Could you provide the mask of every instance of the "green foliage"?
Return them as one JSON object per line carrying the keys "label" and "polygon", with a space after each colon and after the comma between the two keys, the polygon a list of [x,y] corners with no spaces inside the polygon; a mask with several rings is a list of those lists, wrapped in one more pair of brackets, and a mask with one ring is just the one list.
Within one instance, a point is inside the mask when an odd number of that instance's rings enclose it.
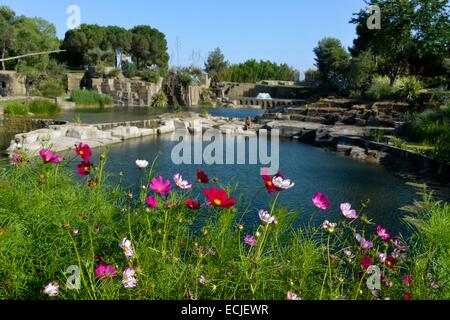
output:
{"label": "green foliage", "polygon": [[333,38],[324,38],[319,42],[317,47],[314,49],[316,65],[319,71],[319,79],[321,87],[327,90],[336,90],[341,92],[347,89],[347,83],[345,74],[347,73],[350,63],[349,59],[349,55],[346,50],[342,46],[340,40]]}
{"label": "green foliage", "polygon": [[139,72],[139,76],[144,80],[152,83],[156,83],[159,81],[160,77],[159,72],[152,70],[144,70]]}
{"label": "green foliage", "polygon": [[130,78],[136,77],[137,76],[139,72],[136,64],[130,63],[125,63],[122,67],[122,71],[125,77]]}
{"label": "green foliage", "polygon": [[4,114],[10,116],[21,116],[28,115],[29,110],[28,110],[27,106],[23,103],[18,101],[12,101],[7,103],[4,109]]}
{"label": "green foliage", "polygon": [[[297,214],[278,207],[276,198],[272,203],[270,213],[277,216],[277,224],[260,224],[254,227],[238,225],[243,216],[250,212],[205,206],[202,211],[189,210],[184,206],[165,207],[166,199],[156,196],[159,205],[151,210],[146,204],[147,191],[142,189],[133,197],[128,196],[122,179],[113,183],[103,171],[106,161],[104,156],[97,167],[92,169],[90,182],[72,178],[66,164],[43,164],[40,159],[13,165],[0,173],[0,299],[45,299],[44,286],[51,282],[58,282],[60,289],[57,299],[66,300],[164,299],[239,300],[284,300],[288,291],[298,294],[304,300],[327,299],[377,299],[365,285],[368,275],[361,265],[362,255],[360,245],[354,240],[354,233],[364,229],[364,237],[372,240],[375,248],[363,251],[378,265],[378,254],[384,250],[389,253],[396,248],[394,242],[382,242],[363,220],[359,219],[349,222],[342,218],[330,234],[323,229],[301,225],[294,229],[293,222]],[[396,268],[381,267],[384,276],[392,282],[392,286],[383,286],[379,293],[381,298],[402,299],[406,290],[416,299],[449,299],[450,226],[448,205],[429,202],[411,207],[414,217],[407,220],[416,233],[410,241],[400,240],[409,247],[406,252],[399,252],[405,259],[395,258]],[[64,285],[67,281],[67,267],[78,266],[81,279],[80,290],[68,290]],[[112,265],[118,269],[117,277],[108,280],[97,277],[94,272],[100,263]],[[125,289],[122,285],[122,271],[130,267],[136,270],[137,287]],[[125,237],[131,240],[134,256],[127,260],[118,244]],[[169,196],[171,203],[184,203],[187,195],[174,190]],[[246,234],[257,234],[254,247],[247,246],[243,240]],[[415,284],[409,286],[402,285],[402,275],[410,274]],[[439,284],[440,289],[433,289],[430,285],[431,279]],[[150,169],[142,174],[151,178],[156,174]]]}
{"label": "green foliage", "polygon": [[389,78],[385,77],[377,76],[373,81],[369,89],[367,90],[366,95],[370,98],[376,101],[377,100],[392,98],[396,90],[393,86],[391,86]]}
{"label": "green foliage", "polygon": [[255,83],[264,80],[275,80],[294,81],[298,80],[298,71],[290,67],[286,64],[279,64],[268,61],[257,61],[253,59],[240,64],[235,64],[226,69],[224,77],[225,81],[238,82],[244,82]]}
{"label": "green foliage", "polygon": [[48,78],[39,83],[39,92],[45,97],[57,97],[63,95],[65,91],[65,89],[61,82],[53,78]]}
{"label": "green foliage", "polygon": [[119,69],[112,69],[108,74],[107,76],[113,78],[120,76],[122,73],[123,72]]}
{"label": "green foliage", "polygon": [[348,75],[348,82],[349,90],[353,91],[356,97],[362,95],[370,86],[374,75],[376,70],[376,66],[371,52],[362,52],[358,57],[354,57],[351,61],[350,69]]}
{"label": "green foliage", "polygon": [[153,96],[151,102],[151,106],[154,108],[164,108],[168,106],[168,100],[164,92],[162,90],[160,91],[154,95]]}
{"label": "green foliage", "polygon": [[442,74],[443,70],[440,66],[444,58],[448,57],[448,41],[450,37],[449,6],[447,0],[410,0],[406,1],[388,0],[369,0],[366,5],[378,5],[381,9],[381,30],[371,30],[367,28],[367,22],[370,14],[365,8],[355,14],[351,22],[356,25],[357,36],[350,51],[354,57],[358,56],[361,52],[370,50],[378,58],[379,72],[389,77],[392,85],[398,76],[405,75],[411,70],[416,74],[420,72],[424,75],[433,73],[437,75]]}
{"label": "green foliage", "polygon": [[417,77],[413,76],[408,76],[410,77],[406,77],[398,79],[398,83],[397,85],[399,89],[398,94],[402,99],[407,101],[411,103],[415,103],[418,102],[419,94],[422,89],[423,89],[423,85],[422,83]]}
{"label": "green foliage", "polygon": [[72,90],[70,99],[77,104],[84,105],[98,104],[101,107],[112,104],[113,102],[112,98],[110,96],[104,95],[101,94],[96,91],[84,90]]}
{"label": "green foliage", "polygon": [[220,48],[216,48],[210,53],[205,64],[205,70],[213,81],[225,81],[225,72],[228,67],[229,63],[225,59],[225,57],[222,52]]}
{"label": "green foliage", "polygon": [[36,114],[54,115],[60,113],[61,110],[60,107],[53,103],[47,100],[33,100],[28,104],[28,108],[31,113]]}

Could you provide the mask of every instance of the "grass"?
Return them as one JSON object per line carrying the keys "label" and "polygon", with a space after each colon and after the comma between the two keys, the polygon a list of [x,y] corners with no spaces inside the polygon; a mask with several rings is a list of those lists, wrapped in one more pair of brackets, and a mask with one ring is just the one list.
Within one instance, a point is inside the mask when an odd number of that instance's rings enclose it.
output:
{"label": "grass", "polygon": [[101,107],[112,104],[113,102],[112,98],[109,96],[103,95],[95,91],[85,90],[72,90],[70,100],[80,105],[98,105]]}
{"label": "grass", "polygon": [[59,106],[47,100],[33,100],[29,102],[21,101],[12,101],[7,103],[4,110],[4,114],[10,116],[28,116],[29,113],[32,113],[36,115],[54,115],[60,113],[61,110]]}
{"label": "grass", "polygon": [[[393,241],[382,241],[374,232],[374,226],[364,215],[364,206],[359,210],[360,218],[348,221],[343,217],[330,232],[320,227],[306,224],[295,230],[291,225],[298,215],[279,206],[278,201],[285,191],[277,194],[267,206],[270,214],[277,216],[277,223],[248,226],[241,225],[242,218],[247,215],[258,215],[253,211],[220,208],[205,205],[203,196],[194,196],[197,192],[176,190],[175,185],[168,196],[160,196],[145,188],[156,174],[152,169],[141,170],[141,176],[134,186],[124,186],[120,174],[114,184],[103,169],[107,160],[106,154],[90,161],[97,163],[87,178],[75,179],[67,161],[54,165],[22,155],[28,162],[21,162],[10,166],[0,173],[0,299],[47,299],[42,289],[50,282],[58,282],[61,291],[56,299],[185,299],[286,299],[287,292],[292,292],[307,300],[330,299],[403,299],[406,293],[417,299],[449,299],[449,241],[450,237],[449,208],[447,204],[434,204],[430,201],[413,206],[411,225],[415,233],[412,239],[401,240],[409,249],[403,252]],[[375,292],[366,287],[367,270],[360,265],[365,254],[370,258],[393,286],[384,285]],[[66,271],[72,265],[80,270],[80,290],[64,289],[68,275]],[[95,271],[100,263],[110,264],[118,269],[118,276],[109,280],[97,278]],[[134,268],[138,282],[135,288],[123,288],[122,273],[126,268]],[[126,237],[131,240],[134,253],[132,259],[127,259],[118,244]],[[394,267],[390,268],[378,260],[379,252],[391,254],[397,250]],[[373,249],[362,249],[355,239],[356,231],[373,242]],[[189,210],[183,203],[191,196],[202,202],[202,211]],[[158,205],[154,210],[146,205],[146,197],[150,194],[156,198]],[[252,248],[243,241],[246,235],[254,235],[256,242]],[[414,283],[405,285],[402,281],[404,275],[411,275]],[[432,280],[440,284],[437,290],[428,283]],[[195,183],[194,191],[206,186]],[[213,182],[208,187],[224,188]],[[260,176],[254,179],[262,184]]]}

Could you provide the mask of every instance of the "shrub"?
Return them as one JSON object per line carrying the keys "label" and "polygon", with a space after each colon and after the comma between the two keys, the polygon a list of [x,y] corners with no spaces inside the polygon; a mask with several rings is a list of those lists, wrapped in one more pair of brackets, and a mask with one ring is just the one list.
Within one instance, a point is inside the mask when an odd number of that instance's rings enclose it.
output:
{"label": "shrub", "polygon": [[56,97],[60,96],[64,94],[65,90],[64,86],[58,81],[51,78],[49,78],[40,83],[39,88],[40,93],[45,97]]}
{"label": "shrub", "polygon": [[155,108],[162,108],[167,107],[168,103],[168,100],[164,92],[162,91],[160,91],[154,95],[153,96],[151,102],[151,106]]}
{"label": "shrub", "polygon": [[156,83],[158,82],[160,77],[158,72],[157,71],[149,70],[139,71],[139,76],[144,80],[152,83]]}
{"label": "shrub", "polygon": [[5,109],[4,108],[4,113],[5,115],[14,116],[22,116],[27,115],[29,111],[27,107],[24,103],[17,101],[12,101],[7,103]]}
{"label": "shrub", "polygon": [[375,100],[379,100],[392,97],[395,92],[396,91],[394,87],[390,85],[390,81],[388,77],[381,77],[379,76],[374,79],[369,89],[367,90],[366,95],[371,99]]}
{"label": "shrub", "polygon": [[31,113],[36,114],[40,114],[53,115],[58,113],[61,111],[60,107],[53,103],[47,100],[33,100],[28,104],[28,108]]}
{"label": "shrub", "polygon": [[125,63],[122,67],[122,72],[125,77],[130,78],[136,77],[138,74],[138,69],[136,65],[132,63]]}
{"label": "shrub", "polygon": [[110,71],[107,76],[113,78],[117,77],[122,73],[120,69],[114,69]]}
{"label": "shrub", "polygon": [[396,84],[398,88],[398,94],[400,98],[405,100],[411,103],[416,103],[418,100],[420,91],[423,89],[423,85],[421,81],[416,77],[415,76],[412,76],[408,77],[400,78]]}
{"label": "shrub", "polygon": [[101,106],[112,104],[113,102],[112,98],[109,96],[104,95],[97,93],[99,92],[88,90],[75,90],[71,92],[71,101],[72,101],[78,104],[87,105],[94,104],[98,104]]}

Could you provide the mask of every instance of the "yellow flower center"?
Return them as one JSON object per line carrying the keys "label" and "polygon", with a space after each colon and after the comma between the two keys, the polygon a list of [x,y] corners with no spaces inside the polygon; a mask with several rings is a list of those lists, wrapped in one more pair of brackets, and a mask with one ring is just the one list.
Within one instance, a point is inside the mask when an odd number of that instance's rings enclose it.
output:
{"label": "yellow flower center", "polygon": [[161,187],[158,187],[157,190],[159,192],[163,191],[162,190]]}
{"label": "yellow flower center", "polygon": [[215,205],[220,206],[222,203],[223,202],[219,199],[215,199],[214,202]]}
{"label": "yellow flower center", "polygon": [[79,152],[80,155],[83,155],[84,152],[81,150]]}

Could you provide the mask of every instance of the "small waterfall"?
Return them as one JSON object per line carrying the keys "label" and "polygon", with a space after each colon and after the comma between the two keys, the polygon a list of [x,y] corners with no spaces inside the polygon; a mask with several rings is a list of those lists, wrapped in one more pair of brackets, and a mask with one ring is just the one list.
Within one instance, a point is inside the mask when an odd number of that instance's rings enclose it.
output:
{"label": "small waterfall", "polygon": [[256,98],[256,99],[267,100],[271,100],[272,98],[269,93],[259,93]]}

